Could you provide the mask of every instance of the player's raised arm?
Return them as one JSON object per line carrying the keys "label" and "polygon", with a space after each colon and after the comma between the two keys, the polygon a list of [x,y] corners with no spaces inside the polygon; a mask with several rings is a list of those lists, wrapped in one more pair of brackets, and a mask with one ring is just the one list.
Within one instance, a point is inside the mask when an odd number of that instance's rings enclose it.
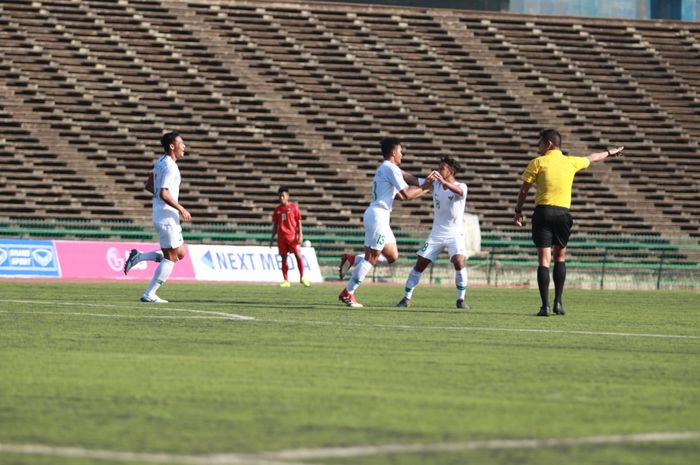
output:
{"label": "player's raised arm", "polygon": [[435,172],[435,181],[437,181],[446,189],[460,196],[460,197],[464,197],[465,193],[460,186],[455,183],[456,182],[451,182],[443,177],[439,172]]}
{"label": "player's raised arm", "polygon": [[426,187],[413,186],[409,186],[409,187],[401,191],[397,194],[396,198],[403,201],[412,200],[417,198],[429,192],[429,189]]}
{"label": "player's raised arm", "polygon": [[414,175],[403,170],[401,170],[402,175],[405,182],[411,186],[419,186],[421,185],[420,178]]}
{"label": "player's raised arm", "polygon": [[412,185],[398,192],[396,198],[403,201],[412,200],[417,198],[427,193],[429,193],[433,183],[439,175],[436,171],[432,171],[421,185]]}

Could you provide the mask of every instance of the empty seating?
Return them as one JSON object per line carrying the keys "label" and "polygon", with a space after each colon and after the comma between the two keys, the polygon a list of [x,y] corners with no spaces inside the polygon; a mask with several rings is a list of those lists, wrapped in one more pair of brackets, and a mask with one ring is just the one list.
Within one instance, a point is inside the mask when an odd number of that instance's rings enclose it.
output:
{"label": "empty seating", "polygon": [[[608,20],[584,18],[553,18],[459,11],[329,4],[223,0],[174,4],[151,0],[106,1],[22,0],[0,3],[2,50],[0,54],[0,138],[4,142],[0,156],[0,206],[8,217],[31,215],[49,218],[113,218],[145,223],[149,217],[150,197],[142,190],[145,177],[159,151],[158,140],[163,130],[181,130],[190,149],[180,166],[183,173],[182,200],[198,223],[267,224],[278,185],[288,185],[312,227],[358,226],[368,200],[372,175],[380,160],[378,139],[387,134],[404,139],[406,170],[426,175],[443,155],[456,156],[466,168],[459,177],[469,185],[468,209],[481,215],[484,230],[509,230],[520,174],[534,153],[538,129],[556,126],[564,136],[564,145],[571,153],[583,154],[621,143],[628,147],[627,155],[578,174],[573,203],[578,229],[591,232],[700,236],[700,156],[700,76],[696,64],[700,54],[700,30],[683,23]],[[424,199],[397,205],[394,217],[398,229],[427,228],[432,216],[430,202]]]}

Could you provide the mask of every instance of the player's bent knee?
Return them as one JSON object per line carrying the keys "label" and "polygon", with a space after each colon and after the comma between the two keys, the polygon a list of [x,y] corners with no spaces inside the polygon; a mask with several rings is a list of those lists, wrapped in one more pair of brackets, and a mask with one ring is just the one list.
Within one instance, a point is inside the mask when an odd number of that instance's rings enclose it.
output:
{"label": "player's bent knee", "polygon": [[373,265],[375,265],[379,259],[379,258],[382,253],[381,251],[373,249],[367,248],[366,249],[364,259]]}
{"label": "player's bent knee", "polygon": [[385,250],[379,255],[383,255],[386,259],[389,264],[391,264],[395,262],[399,257],[399,255],[398,251],[394,250]]}
{"label": "player's bent knee", "polygon": [[168,260],[173,262],[177,262],[182,259],[183,259],[185,255],[184,248],[179,247],[177,248],[166,248],[162,249],[163,254],[164,258]]}

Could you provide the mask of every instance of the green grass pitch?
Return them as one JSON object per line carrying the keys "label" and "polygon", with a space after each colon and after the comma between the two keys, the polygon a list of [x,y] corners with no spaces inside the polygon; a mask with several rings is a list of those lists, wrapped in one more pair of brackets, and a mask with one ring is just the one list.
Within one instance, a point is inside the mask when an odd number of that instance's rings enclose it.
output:
{"label": "green grass pitch", "polygon": [[457,311],[453,287],[418,287],[410,309],[393,307],[403,294],[401,286],[365,285],[356,294],[366,308],[348,309],[336,301],[343,284],[285,288],[261,285],[168,283],[159,294],[171,302],[165,306],[137,302],[145,283],[72,283],[17,281],[0,283],[0,464],[111,464],[122,463],[403,465],[434,464],[691,464],[700,462],[700,299],[698,293],[566,290],[566,317],[535,318],[539,300],[536,289],[469,289],[470,312]]}

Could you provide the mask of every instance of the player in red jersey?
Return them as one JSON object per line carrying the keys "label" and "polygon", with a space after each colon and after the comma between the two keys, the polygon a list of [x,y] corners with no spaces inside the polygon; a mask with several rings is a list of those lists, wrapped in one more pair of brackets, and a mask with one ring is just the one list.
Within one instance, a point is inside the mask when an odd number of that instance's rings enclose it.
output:
{"label": "player in red jersey", "polygon": [[277,235],[278,252],[282,257],[282,272],[284,281],[280,285],[280,287],[291,287],[288,278],[288,267],[287,256],[290,252],[295,256],[297,263],[300,276],[300,283],[306,287],[310,286],[309,281],[303,276],[304,268],[300,245],[302,241],[302,229],[301,214],[297,204],[289,201],[289,190],[285,187],[279,187],[278,193],[280,204],[275,207],[272,217],[272,235],[270,241],[270,248]]}

